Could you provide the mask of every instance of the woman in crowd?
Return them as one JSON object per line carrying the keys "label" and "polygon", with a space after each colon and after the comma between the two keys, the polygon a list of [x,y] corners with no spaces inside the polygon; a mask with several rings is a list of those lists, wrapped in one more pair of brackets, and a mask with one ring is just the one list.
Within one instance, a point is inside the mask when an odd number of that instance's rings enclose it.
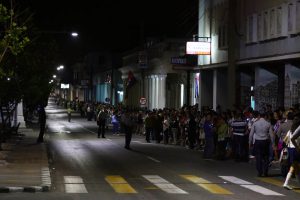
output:
{"label": "woman in crowd", "polygon": [[299,183],[300,181],[299,165],[300,161],[300,114],[298,113],[296,117],[295,115],[291,129],[287,134],[285,138],[285,143],[287,144],[288,148],[289,162],[290,160],[291,165],[290,169],[286,177],[286,179],[283,185],[283,187],[289,190],[290,190],[293,188],[289,186],[289,182],[292,177],[292,176],[294,172]]}

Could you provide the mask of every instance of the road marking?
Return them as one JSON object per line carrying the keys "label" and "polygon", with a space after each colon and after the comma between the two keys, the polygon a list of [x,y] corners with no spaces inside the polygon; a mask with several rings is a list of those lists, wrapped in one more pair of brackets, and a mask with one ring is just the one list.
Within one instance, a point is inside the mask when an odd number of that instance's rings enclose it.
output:
{"label": "road marking", "polygon": [[[271,184],[276,186],[283,187],[283,182],[273,178],[267,177],[263,177],[265,178],[256,178],[259,180],[263,182]],[[300,190],[294,189],[296,190],[291,190],[298,193],[300,193]],[[294,188],[298,188],[296,186],[290,185]]]}
{"label": "road marking", "polygon": [[86,188],[81,177],[77,176],[64,176],[65,190],[66,193],[88,193]]}
{"label": "road marking", "polygon": [[156,186],[162,190],[168,193],[175,194],[188,194],[187,192],[179,188],[173,184],[170,183],[166,180],[157,175],[143,175],[143,177]]}
{"label": "road marking", "polygon": [[116,175],[112,175],[114,176],[106,176],[105,179],[111,186],[115,191],[115,192],[120,193],[133,194],[138,192],[132,187],[128,183],[125,179],[120,176]]}
{"label": "road marking", "polygon": [[160,161],[152,157],[148,156],[147,157],[147,158],[155,162],[160,163]]}
{"label": "road marking", "polygon": [[246,181],[243,180],[233,176],[218,176],[221,178],[227,181],[235,184],[240,185],[240,186],[253,191],[259,193],[263,195],[270,196],[284,196],[284,195],[273,191],[269,189],[265,188],[261,186],[255,185],[253,183]]}
{"label": "road marking", "polygon": [[84,184],[65,184],[65,192],[68,193],[88,193],[86,188]]}
{"label": "road marking", "polygon": [[83,179],[81,177],[77,176],[64,176],[64,183],[67,184],[79,184],[83,183]]}
{"label": "road marking", "polygon": [[192,175],[181,175],[181,177],[187,180],[196,184],[206,190],[214,194],[229,195],[233,194],[233,193],[220,186],[209,181],[200,177],[199,177]]}
{"label": "road marking", "polygon": [[50,188],[51,184],[51,177],[49,167],[44,167],[41,169],[41,173],[42,185],[45,186],[49,186]]}

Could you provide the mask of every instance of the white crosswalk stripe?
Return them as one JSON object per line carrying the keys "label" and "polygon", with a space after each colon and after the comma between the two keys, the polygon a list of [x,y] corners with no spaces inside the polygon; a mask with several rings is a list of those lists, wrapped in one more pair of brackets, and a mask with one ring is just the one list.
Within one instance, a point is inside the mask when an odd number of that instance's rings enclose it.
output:
{"label": "white crosswalk stripe", "polygon": [[255,192],[259,193],[263,195],[270,196],[284,196],[284,195],[273,191],[269,189],[265,188],[261,186],[256,185],[252,183],[241,179],[233,176],[218,176],[221,178],[231,183],[236,184],[240,186],[248,189]]}
{"label": "white crosswalk stripe", "polygon": [[64,176],[65,190],[66,193],[88,193],[88,192],[85,186],[81,177],[77,176]]}
{"label": "white crosswalk stripe", "polygon": [[162,190],[168,193],[175,194],[188,194],[187,192],[179,188],[173,184],[170,183],[166,180],[157,175],[143,175],[143,177],[156,186]]}

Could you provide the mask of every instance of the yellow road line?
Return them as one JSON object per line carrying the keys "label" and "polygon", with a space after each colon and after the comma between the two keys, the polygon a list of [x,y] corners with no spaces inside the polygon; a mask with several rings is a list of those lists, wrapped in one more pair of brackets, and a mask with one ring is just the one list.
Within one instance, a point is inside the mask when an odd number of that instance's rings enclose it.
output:
{"label": "yellow road line", "polygon": [[105,179],[117,193],[130,194],[132,194],[137,193],[135,189],[131,187],[125,179],[120,176],[116,175],[112,175],[114,176],[106,176]]}
{"label": "yellow road line", "polygon": [[[266,177],[264,178],[256,178],[259,180],[263,182],[271,184],[276,186],[283,187],[283,182],[274,178]],[[292,191],[299,193],[300,193],[300,190],[299,189],[295,189]],[[293,188],[298,188],[298,187],[291,185]]]}
{"label": "yellow road line", "polygon": [[187,180],[196,184],[206,190],[214,194],[230,195],[233,194],[233,193],[226,189],[205,179],[192,175],[181,175],[181,177]]}

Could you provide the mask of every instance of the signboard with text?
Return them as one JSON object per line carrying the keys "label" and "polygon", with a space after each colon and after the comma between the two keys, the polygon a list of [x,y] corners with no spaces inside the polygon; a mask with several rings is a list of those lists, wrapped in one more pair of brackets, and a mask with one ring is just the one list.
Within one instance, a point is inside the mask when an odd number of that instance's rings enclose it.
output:
{"label": "signboard with text", "polygon": [[189,55],[211,55],[211,44],[210,42],[206,42],[196,41],[194,42],[187,42],[186,45],[186,54]]}

